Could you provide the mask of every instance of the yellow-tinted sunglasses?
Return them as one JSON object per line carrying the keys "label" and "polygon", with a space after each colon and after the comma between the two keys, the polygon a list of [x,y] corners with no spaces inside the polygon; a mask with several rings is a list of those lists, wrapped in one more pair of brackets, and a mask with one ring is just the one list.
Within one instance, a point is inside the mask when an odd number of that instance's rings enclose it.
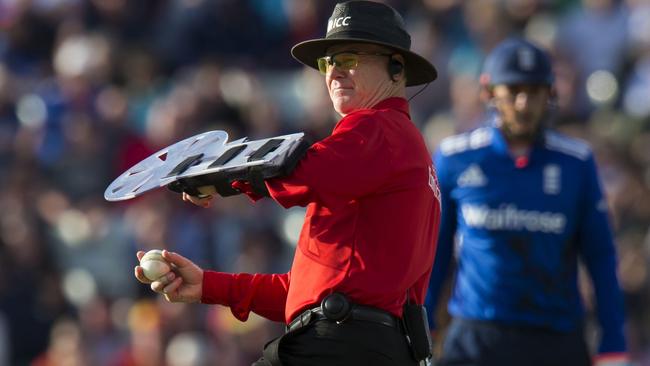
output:
{"label": "yellow-tinted sunglasses", "polygon": [[331,55],[318,58],[317,61],[319,71],[324,75],[334,67],[337,67],[345,71],[353,69],[357,67],[359,62],[359,55],[385,56],[389,57],[393,54],[381,53],[370,53],[354,51],[345,51],[337,53]]}

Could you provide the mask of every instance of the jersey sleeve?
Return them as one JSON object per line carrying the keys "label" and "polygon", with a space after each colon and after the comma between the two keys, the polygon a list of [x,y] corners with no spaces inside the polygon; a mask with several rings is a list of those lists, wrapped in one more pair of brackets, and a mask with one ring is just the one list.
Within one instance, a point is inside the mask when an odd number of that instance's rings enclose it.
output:
{"label": "jersey sleeve", "polygon": [[342,120],[332,135],[311,146],[292,174],[287,177],[266,180],[266,184],[272,198],[286,208],[294,206],[305,206],[311,202],[318,202],[327,207],[332,208],[346,204],[351,200],[375,191],[389,173],[392,158],[378,121],[370,116],[363,116]]}
{"label": "jersey sleeve", "polygon": [[218,304],[230,307],[232,314],[241,321],[247,320],[251,311],[270,320],[281,322],[285,322],[285,308],[290,278],[290,272],[285,274],[249,274],[245,273],[235,274],[210,271],[204,271],[202,294],[201,302],[208,304]]}
{"label": "jersey sleeve", "polygon": [[456,217],[456,206],[451,197],[451,192],[453,188],[453,182],[450,176],[449,162],[445,158],[438,149],[434,157],[434,162],[440,188],[441,196],[441,217],[439,233],[435,258],[429,283],[425,304],[428,314],[431,329],[435,329],[435,316],[441,291],[450,271],[450,266],[454,248],[454,238],[457,226]]}
{"label": "jersey sleeve", "polygon": [[586,164],[584,197],[582,202],[581,217],[578,230],[579,234],[578,241],[580,253],[585,263],[592,280],[595,292],[597,308],[597,314],[602,331],[602,336],[599,348],[599,353],[608,353],[625,352],[626,348],[624,333],[624,311],[623,300],[617,277],[617,258],[607,213],[607,204],[600,185],[593,156],[590,156]]}

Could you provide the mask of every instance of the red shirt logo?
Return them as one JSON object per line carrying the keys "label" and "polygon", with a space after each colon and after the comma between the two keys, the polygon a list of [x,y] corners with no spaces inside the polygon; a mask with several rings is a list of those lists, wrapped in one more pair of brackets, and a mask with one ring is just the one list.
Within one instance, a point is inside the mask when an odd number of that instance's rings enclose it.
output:
{"label": "red shirt logo", "polygon": [[428,183],[434,194],[437,200],[440,201],[441,199],[441,195],[438,183],[436,172],[434,167],[433,166],[429,166],[429,174]]}

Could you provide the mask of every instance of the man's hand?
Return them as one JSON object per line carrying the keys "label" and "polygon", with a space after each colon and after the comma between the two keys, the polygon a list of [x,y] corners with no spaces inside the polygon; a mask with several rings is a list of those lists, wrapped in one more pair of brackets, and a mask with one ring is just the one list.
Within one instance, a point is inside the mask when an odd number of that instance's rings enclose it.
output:
{"label": "man's hand", "polygon": [[[167,300],[171,302],[179,302],[190,303],[200,301],[202,295],[203,273],[202,269],[188,259],[178,254],[163,250],[163,257],[172,267],[173,270],[153,281],[150,280],[145,277],[141,266],[136,266],[134,270],[135,276],[141,283],[149,284],[153,291],[164,295]],[[136,255],[139,261],[145,253],[144,251],[138,251]]]}
{"label": "man's hand", "polygon": [[199,196],[193,196],[188,194],[183,191],[182,196],[183,201],[190,202],[194,204],[205,208],[209,208],[216,192],[215,186],[202,186],[197,188],[201,195]]}

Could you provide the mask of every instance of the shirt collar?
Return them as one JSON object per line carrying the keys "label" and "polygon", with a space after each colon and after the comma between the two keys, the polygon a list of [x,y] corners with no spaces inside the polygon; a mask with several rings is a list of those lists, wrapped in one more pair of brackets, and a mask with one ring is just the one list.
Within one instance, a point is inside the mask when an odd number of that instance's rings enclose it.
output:
{"label": "shirt collar", "polygon": [[379,110],[384,109],[394,109],[399,111],[407,115],[410,120],[409,105],[406,99],[399,97],[391,97],[381,101],[372,107],[371,109]]}

